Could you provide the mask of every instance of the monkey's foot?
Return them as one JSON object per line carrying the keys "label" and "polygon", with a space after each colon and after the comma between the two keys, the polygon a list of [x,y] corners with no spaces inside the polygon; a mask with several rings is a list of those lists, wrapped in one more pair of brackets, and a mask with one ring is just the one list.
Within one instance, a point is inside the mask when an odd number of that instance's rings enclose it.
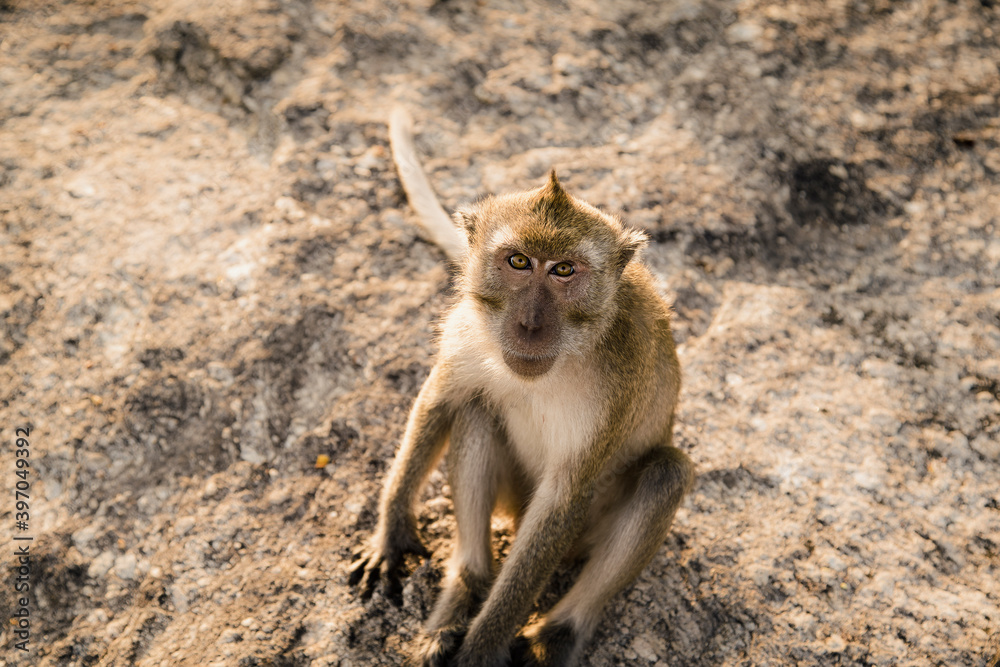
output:
{"label": "monkey's foot", "polygon": [[427,634],[420,640],[414,654],[414,663],[420,667],[447,667],[452,664],[453,659],[462,643],[466,633],[466,627],[448,626]]}
{"label": "monkey's foot", "polygon": [[529,632],[530,636],[518,635],[511,649],[511,667],[558,667],[572,664],[579,641],[578,634],[570,624],[552,624],[534,628]]}

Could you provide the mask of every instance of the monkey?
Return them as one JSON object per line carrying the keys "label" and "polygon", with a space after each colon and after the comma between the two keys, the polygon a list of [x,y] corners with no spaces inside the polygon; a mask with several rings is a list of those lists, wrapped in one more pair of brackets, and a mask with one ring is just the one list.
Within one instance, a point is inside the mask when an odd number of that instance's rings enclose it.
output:
{"label": "monkey", "polygon": [[[428,232],[458,265],[456,301],[442,319],[438,357],[413,404],[399,448],[381,493],[375,531],[350,568],[348,580],[367,599],[378,584],[399,598],[406,555],[430,556],[418,533],[413,504],[429,473],[444,456],[458,534],[440,594],[410,660],[423,667],[567,666],[576,664],[599,622],[606,603],[637,577],[659,548],[694,477],[693,462],[671,442],[681,373],[670,325],[670,308],[655,290],[651,274],[636,257],[648,241],[646,235],[566,192],[553,169],[544,185],[526,192],[490,196],[455,213],[453,224],[438,203],[417,160],[406,112],[392,112],[390,141],[403,185]],[[561,561],[583,561],[576,580],[566,594],[535,623],[523,628],[540,593]],[[491,516],[502,511],[513,517],[515,539],[503,564],[497,563],[492,550]]]}

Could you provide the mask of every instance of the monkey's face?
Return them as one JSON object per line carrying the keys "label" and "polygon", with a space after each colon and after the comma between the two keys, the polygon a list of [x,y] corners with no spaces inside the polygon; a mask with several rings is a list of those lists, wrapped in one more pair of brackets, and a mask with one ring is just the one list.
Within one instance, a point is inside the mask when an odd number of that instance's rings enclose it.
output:
{"label": "monkey's face", "polygon": [[479,304],[483,322],[506,366],[515,374],[524,378],[536,378],[548,372],[561,355],[584,351],[595,338],[594,333],[611,292],[603,286],[601,267],[586,249],[547,250],[534,247],[515,234],[500,234],[504,239],[492,246],[469,278],[471,293]]}
{"label": "monkey's face", "polygon": [[518,247],[501,247],[493,256],[493,271],[502,293],[506,294],[505,306],[499,316],[499,339],[504,361],[511,370],[524,377],[536,377],[548,372],[564,348],[564,339],[568,333],[567,314],[586,290],[591,279],[591,272],[587,263],[579,257],[553,256],[522,252]]}
{"label": "monkey's face", "polygon": [[546,187],[520,194],[488,198],[471,209],[457,212],[457,220],[469,235],[470,254],[463,272],[462,289],[479,304],[486,332],[508,368],[522,378],[534,378],[546,374],[563,354],[583,353],[592,348],[609,323],[614,310],[614,297],[624,267],[645,240],[641,234],[624,230],[620,222],[564,193],[553,173]]}

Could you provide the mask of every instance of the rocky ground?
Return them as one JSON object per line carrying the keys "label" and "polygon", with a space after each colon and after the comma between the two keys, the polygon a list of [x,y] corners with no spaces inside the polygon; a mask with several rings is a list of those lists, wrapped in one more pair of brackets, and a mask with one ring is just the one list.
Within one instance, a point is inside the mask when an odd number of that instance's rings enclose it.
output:
{"label": "rocky ground", "polygon": [[[433,474],[418,516],[434,557],[416,562],[399,608],[378,595],[364,604],[346,587],[346,565],[373,526],[375,497],[411,403],[433,360],[435,320],[452,298],[443,253],[421,237],[390,162],[385,119],[395,101],[411,108],[432,182],[449,209],[487,193],[535,187],[554,166],[571,192],[623,215],[653,238],[644,256],[674,304],[685,382],[676,437],[697,463],[700,478],[660,552],[632,587],[612,603],[584,665],[997,665],[1000,633],[1000,5],[992,0],[882,0],[563,3],[285,0],[0,0],[0,417],[5,617],[17,614],[15,536],[30,537],[30,651],[14,649],[16,625],[3,625],[0,665],[400,665],[433,600],[455,526],[442,474]],[[28,530],[14,529],[17,427],[30,427]],[[549,605],[571,576],[560,573],[539,606]],[[501,550],[512,535],[498,526]]]}

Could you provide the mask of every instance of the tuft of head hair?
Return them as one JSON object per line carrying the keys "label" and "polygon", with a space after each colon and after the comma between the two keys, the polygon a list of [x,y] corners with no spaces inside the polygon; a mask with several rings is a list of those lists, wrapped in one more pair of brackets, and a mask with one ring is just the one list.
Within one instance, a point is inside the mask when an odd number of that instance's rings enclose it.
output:
{"label": "tuft of head hair", "polygon": [[559,181],[555,169],[551,169],[547,183],[536,193],[533,204],[533,211],[542,224],[534,229],[535,236],[549,236],[544,240],[539,238],[539,243],[564,247],[575,247],[586,239],[592,239],[613,252],[612,263],[619,274],[639,250],[647,244],[647,236],[642,232],[625,226],[617,216],[610,215],[585,202],[574,197],[566,192]]}

